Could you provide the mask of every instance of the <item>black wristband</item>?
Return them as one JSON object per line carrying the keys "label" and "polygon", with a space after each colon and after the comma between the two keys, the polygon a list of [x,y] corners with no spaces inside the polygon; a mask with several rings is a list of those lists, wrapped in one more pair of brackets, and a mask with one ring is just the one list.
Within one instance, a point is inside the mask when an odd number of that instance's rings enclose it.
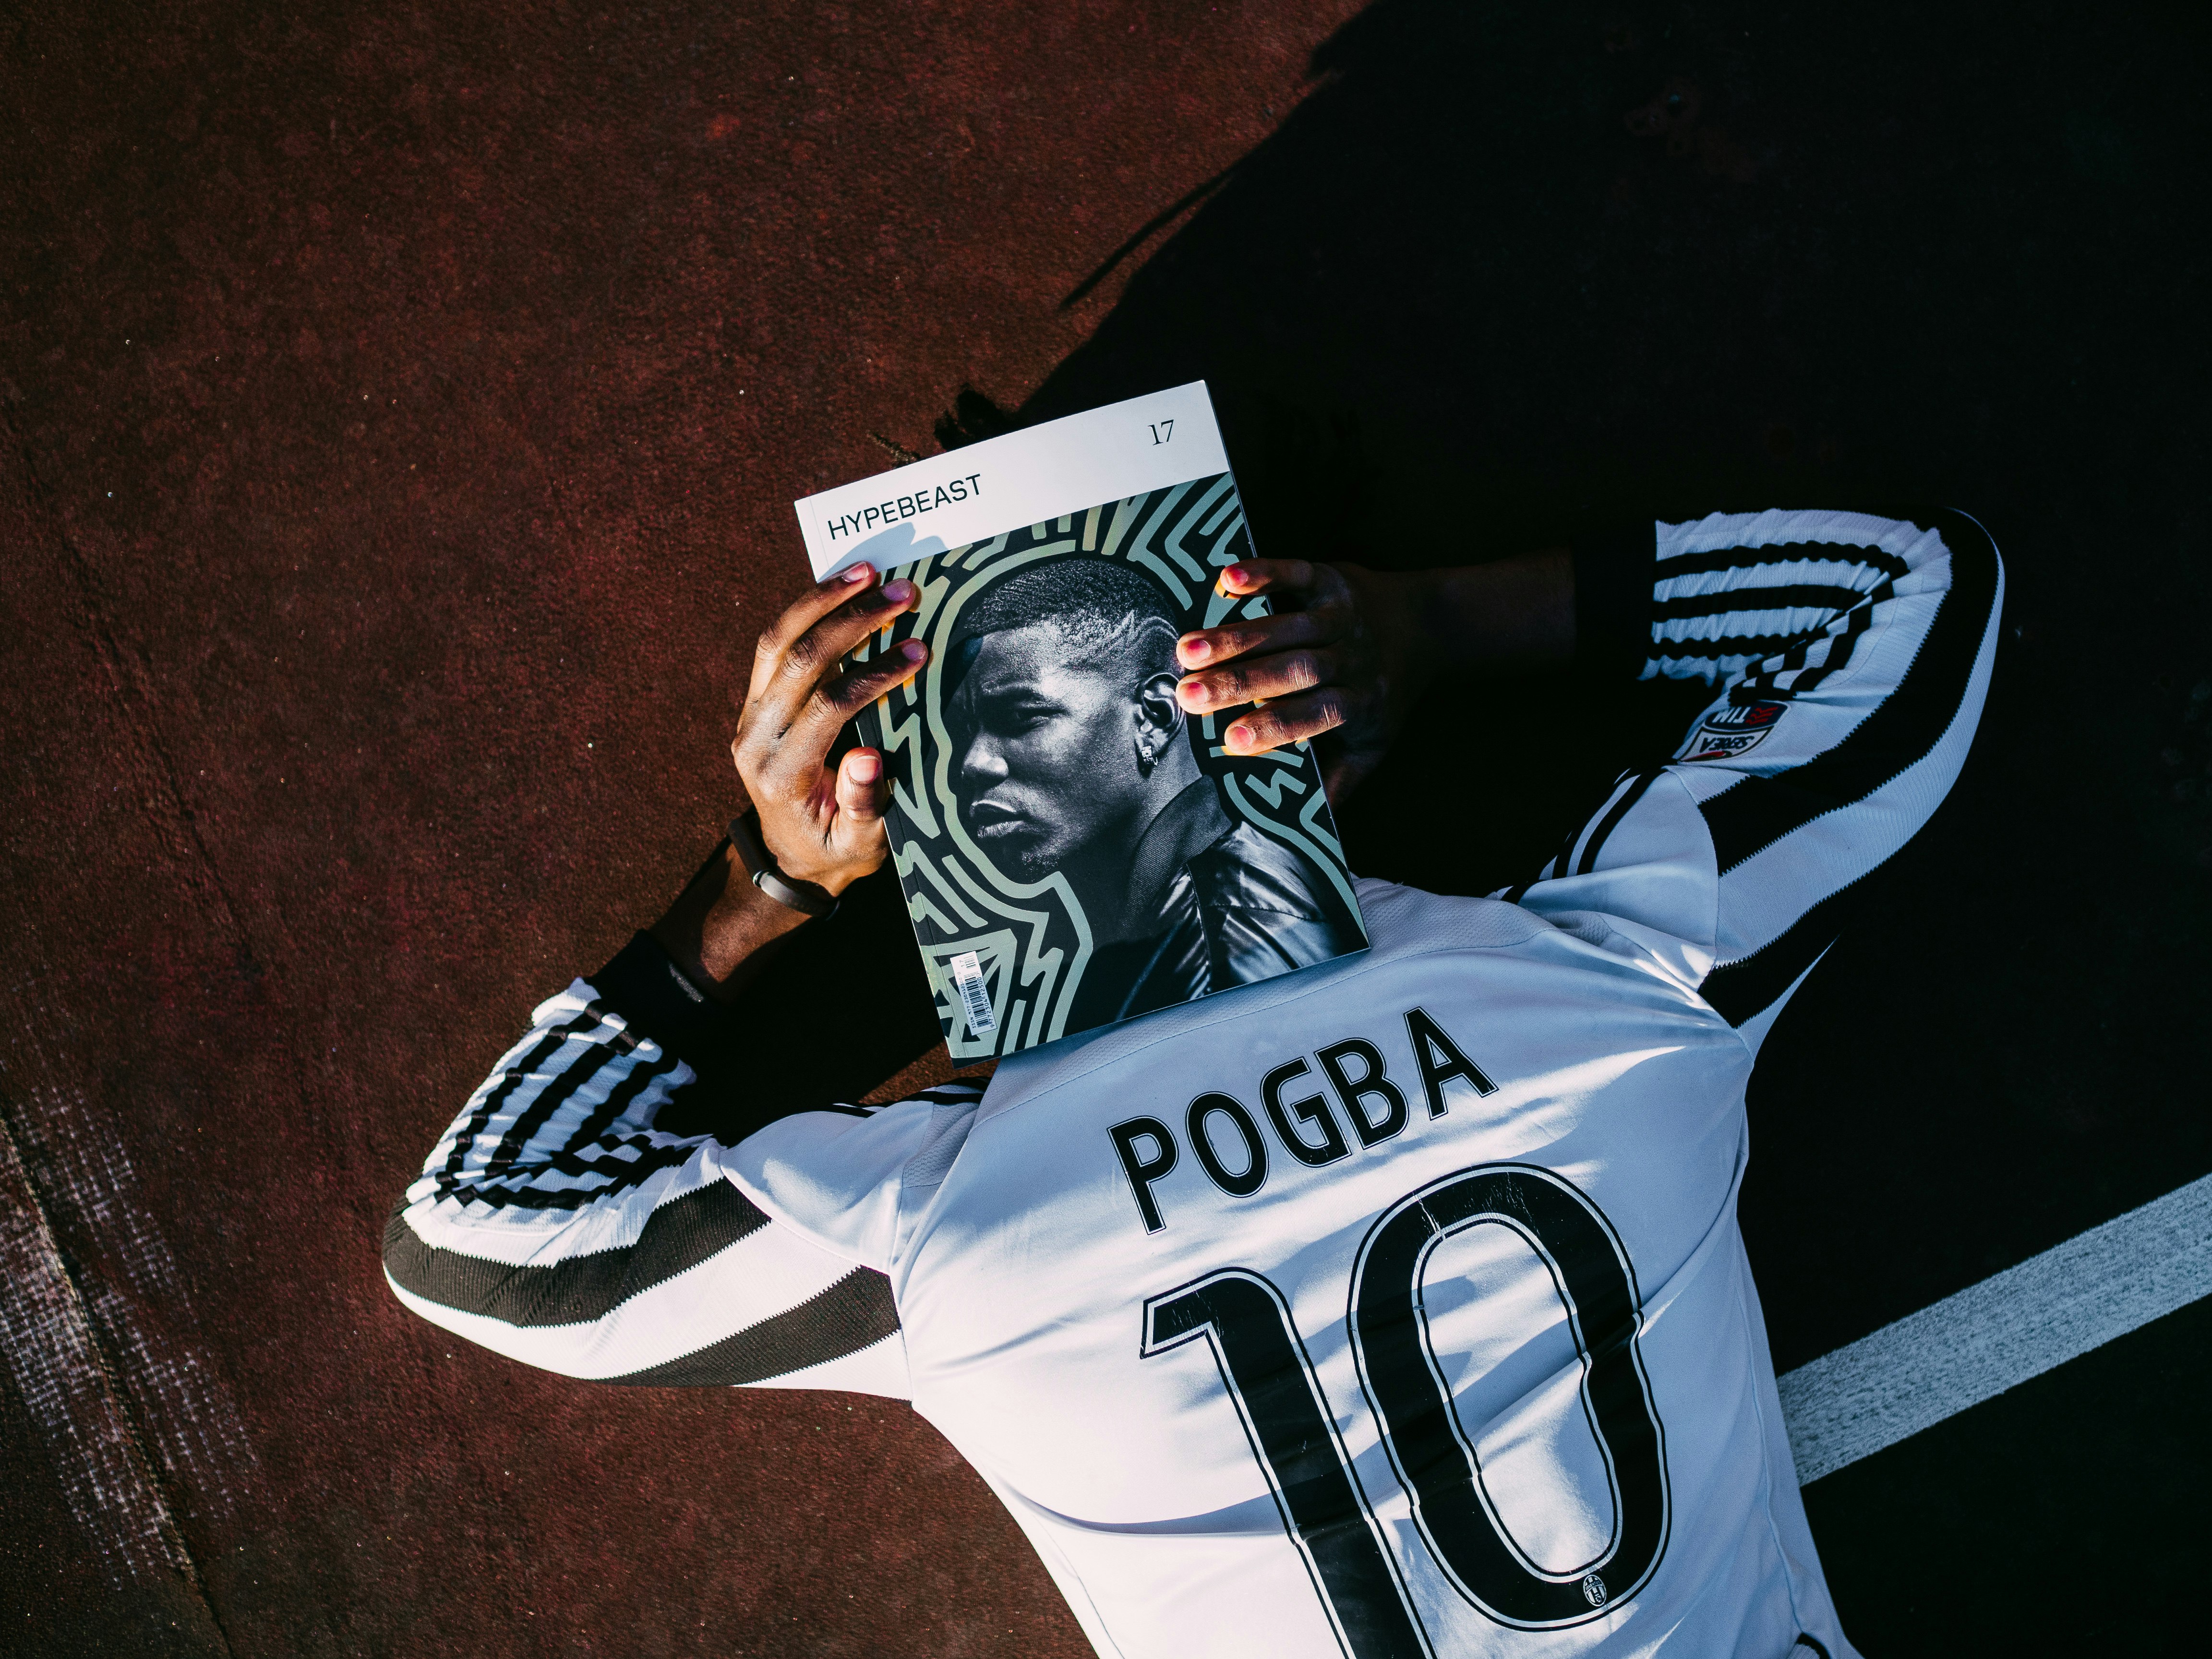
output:
{"label": "black wristband", "polygon": [[793,881],[784,875],[758,836],[753,812],[749,811],[729,821],[728,839],[757,888],[779,903],[810,916],[823,919],[836,913],[840,900],[816,884]]}

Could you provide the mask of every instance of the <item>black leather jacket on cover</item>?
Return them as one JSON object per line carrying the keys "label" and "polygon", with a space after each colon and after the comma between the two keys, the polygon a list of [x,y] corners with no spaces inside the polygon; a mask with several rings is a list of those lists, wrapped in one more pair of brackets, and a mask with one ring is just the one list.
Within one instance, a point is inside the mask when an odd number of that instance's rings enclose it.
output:
{"label": "black leather jacket on cover", "polygon": [[1270,977],[1363,948],[1364,941],[1346,915],[1323,874],[1289,848],[1246,824],[1237,823],[1177,869],[1163,895],[1158,932],[1098,951],[1089,967],[1066,1028],[1071,1032],[1172,1006],[1214,991]]}

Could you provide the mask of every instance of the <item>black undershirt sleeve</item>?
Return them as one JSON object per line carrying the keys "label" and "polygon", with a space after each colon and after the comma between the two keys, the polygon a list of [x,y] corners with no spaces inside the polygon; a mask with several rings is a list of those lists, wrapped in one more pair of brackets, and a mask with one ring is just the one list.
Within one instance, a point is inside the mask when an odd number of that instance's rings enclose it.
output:
{"label": "black undershirt sleeve", "polygon": [[[639,933],[588,981],[611,1009],[692,1067],[699,1081],[672,1101],[659,1121],[672,1134],[710,1134],[730,1144],[781,1115],[861,1099],[921,1056],[941,1039],[939,1019],[895,874],[888,866],[848,888],[836,915],[812,921],[789,936],[773,964],[733,1006],[717,1003],[696,987],[650,933]],[[836,1042],[823,1042],[820,1034],[835,1025]]]}
{"label": "black undershirt sleeve", "polygon": [[1576,659],[1578,670],[1606,680],[1627,679],[1639,673],[1650,651],[1656,521],[1647,517],[1595,526],[1575,537],[1571,550],[1575,587]]}

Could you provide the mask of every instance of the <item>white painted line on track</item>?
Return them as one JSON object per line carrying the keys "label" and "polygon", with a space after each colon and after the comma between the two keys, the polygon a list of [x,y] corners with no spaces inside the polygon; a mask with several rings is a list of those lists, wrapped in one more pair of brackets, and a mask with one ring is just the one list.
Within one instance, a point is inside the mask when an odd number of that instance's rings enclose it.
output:
{"label": "white painted line on track", "polygon": [[2212,1293],[2212,1176],[2208,1176],[1819,1358],[1778,1379],[1784,1412],[1800,1483],[1806,1485]]}

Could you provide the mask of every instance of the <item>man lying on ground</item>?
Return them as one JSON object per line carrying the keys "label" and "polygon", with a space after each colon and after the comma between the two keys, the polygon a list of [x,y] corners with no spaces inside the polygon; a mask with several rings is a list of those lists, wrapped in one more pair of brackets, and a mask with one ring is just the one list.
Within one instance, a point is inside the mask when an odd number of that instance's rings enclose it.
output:
{"label": "man lying on ground", "polygon": [[[518,1359],[601,1382],[851,1389],[908,1399],[962,1450],[1015,1515],[1102,1655],[1848,1655],[1803,1514],[1735,1206],[1747,1155],[1744,1089],[1759,1042],[1832,937],[1842,897],[1917,830],[1956,777],[1981,708],[1996,639],[2002,573],[1989,538],[1965,515],[1774,512],[1662,524],[1562,554],[1410,576],[1256,561],[1222,579],[1299,607],[1183,638],[1177,699],[1192,712],[1244,707],[1226,737],[1240,750],[1331,733],[1335,787],[1357,781],[1422,688],[1514,662],[1580,659],[1620,678],[1702,678],[1717,694],[1674,757],[1627,773],[1533,879],[1484,900],[1361,882],[1371,950],[1024,1052],[993,1076],[878,1109],[793,1109],[733,1144],[656,1132],[656,1116],[702,1079],[684,1052],[703,1006],[738,1000],[802,914],[732,873],[727,847],[653,929],[549,1002],[441,1139],[389,1227],[385,1261],[396,1295],[432,1322]],[[881,757],[828,754],[853,713],[915,672],[921,657],[848,672],[844,654],[915,595],[861,571],[817,586],[762,639],[734,750],[761,840],[788,879],[838,893],[885,858]],[[838,983],[822,986],[819,1044],[869,1015]]]}

